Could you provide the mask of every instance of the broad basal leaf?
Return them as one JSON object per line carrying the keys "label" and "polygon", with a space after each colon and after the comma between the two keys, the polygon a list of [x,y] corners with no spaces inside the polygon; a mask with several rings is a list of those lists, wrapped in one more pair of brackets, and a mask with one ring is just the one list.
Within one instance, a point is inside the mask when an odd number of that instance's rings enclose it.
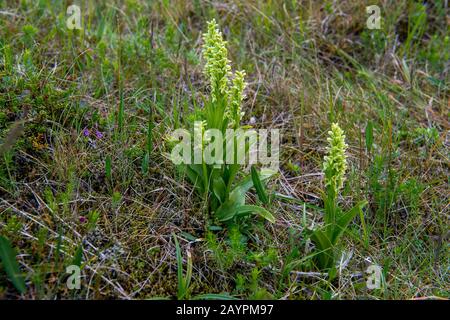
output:
{"label": "broad basal leaf", "polygon": [[333,232],[331,240],[334,244],[348,226],[349,224],[354,218],[362,209],[367,203],[368,202],[364,200],[355,205],[354,207],[336,219],[336,225]]}
{"label": "broad basal leaf", "polygon": [[226,191],[226,186],[222,178],[223,177],[217,176],[219,177],[214,178],[213,183],[213,190],[214,194],[221,203],[223,203],[225,199]]}
{"label": "broad basal leaf", "polygon": [[237,214],[240,215],[244,215],[254,213],[252,214],[257,214],[269,221],[273,223],[275,222],[275,218],[274,217],[269,211],[262,207],[253,205],[242,205],[237,208]]}
{"label": "broad basal leaf", "polygon": [[[251,175],[249,175],[243,179],[238,185],[245,194],[249,189],[253,187],[253,181]],[[260,181],[262,181],[266,180],[277,173],[277,171],[269,168],[264,168],[260,170],[260,174],[259,175]]]}
{"label": "broad basal leaf", "polygon": [[269,203],[269,199],[266,192],[264,187],[261,181],[258,173],[255,167],[253,165],[251,168],[251,173],[252,181],[257,193],[258,197],[261,202],[265,204]]}
{"label": "broad basal leaf", "polygon": [[333,257],[333,246],[330,240],[326,234],[322,229],[317,229],[312,232],[311,236],[311,240],[313,241],[316,246],[316,252],[318,250],[317,259],[321,268],[326,269],[330,268],[334,264]]}
{"label": "broad basal leaf", "polygon": [[225,221],[229,220],[233,218],[237,212],[237,208],[245,204],[245,192],[242,192],[241,187],[236,187],[230,194],[229,199],[224,202],[216,211],[216,216],[219,221]]}

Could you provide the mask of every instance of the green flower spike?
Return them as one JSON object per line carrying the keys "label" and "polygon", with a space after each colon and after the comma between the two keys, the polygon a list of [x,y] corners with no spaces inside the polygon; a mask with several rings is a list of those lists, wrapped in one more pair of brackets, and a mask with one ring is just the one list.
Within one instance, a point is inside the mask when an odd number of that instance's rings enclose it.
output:
{"label": "green flower spike", "polygon": [[241,110],[241,103],[244,98],[243,92],[246,86],[244,79],[245,75],[245,71],[237,71],[233,80],[233,84],[230,91],[229,99],[230,103],[230,107],[227,111],[227,116],[230,120],[233,127],[239,126],[240,121],[244,113]]}
{"label": "green flower spike", "polygon": [[345,136],[343,131],[337,123],[333,123],[330,131],[328,132],[329,136],[326,140],[329,142],[329,146],[327,150],[327,156],[324,157],[324,161],[323,168],[325,175],[325,183],[327,187],[331,187],[336,193],[343,185],[345,172],[347,167],[346,157],[345,152],[347,148],[347,144],[345,142]]}
{"label": "green flower spike", "polygon": [[223,40],[222,34],[219,30],[216,22],[214,19],[208,23],[208,31],[203,36],[204,40],[203,51],[203,55],[206,61],[205,70],[206,75],[209,76],[211,88],[211,96],[213,103],[220,98],[218,97],[225,97],[228,92],[228,79],[231,69],[227,55],[226,41]]}

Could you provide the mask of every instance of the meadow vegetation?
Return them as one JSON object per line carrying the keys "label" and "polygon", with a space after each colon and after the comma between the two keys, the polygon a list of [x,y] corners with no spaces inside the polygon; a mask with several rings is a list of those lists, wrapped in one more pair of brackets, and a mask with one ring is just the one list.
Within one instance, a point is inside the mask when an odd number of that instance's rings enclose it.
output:
{"label": "meadow vegetation", "polygon": [[[0,0],[0,299],[108,299],[404,299],[430,297],[449,298],[449,183],[450,109],[449,88],[450,45],[448,1],[383,0],[379,1],[238,1],[168,1],[120,0],[108,1]],[[172,132],[177,129],[192,131],[199,120],[203,129],[251,128],[280,129],[280,167],[277,173],[257,165],[213,164],[174,165],[169,156],[173,148]],[[82,30],[68,30],[66,9],[71,3],[81,6]],[[366,6],[376,4],[381,8],[381,30],[368,30]],[[81,289],[72,291],[66,286],[68,265],[81,267]],[[369,290],[366,284],[370,264],[382,267],[381,287]]]}

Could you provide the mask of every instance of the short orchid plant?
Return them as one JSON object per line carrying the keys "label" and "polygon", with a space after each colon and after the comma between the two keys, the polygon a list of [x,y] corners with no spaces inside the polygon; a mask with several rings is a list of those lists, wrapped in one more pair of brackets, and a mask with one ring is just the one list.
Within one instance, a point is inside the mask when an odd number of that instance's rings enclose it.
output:
{"label": "short orchid plant", "polygon": [[340,238],[350,223],[359,212],[362,218],[362,208],[366,205],[366,201],[362,201],[356,204],[353,208],[346,212],[341,209],[338,204],[338,198],[339,192],[343,185],[345,177],[345,172],[347,168],[346,153],[347,145],[345,142],[345,136],[343,131],[337,123],[333,123],[329,132],[328,140],[329,144],[327,154],[324,158],[323,170],[325,175],[325,191],[323,197],[325,209],[324,221],[324,225],[314,230],[310,231],[310,239],[314,242],[316,249],[316,253],[315,258],[317,266],[322,270],[326,270],[330,271],[334,270],[337,252],[336,248]]}

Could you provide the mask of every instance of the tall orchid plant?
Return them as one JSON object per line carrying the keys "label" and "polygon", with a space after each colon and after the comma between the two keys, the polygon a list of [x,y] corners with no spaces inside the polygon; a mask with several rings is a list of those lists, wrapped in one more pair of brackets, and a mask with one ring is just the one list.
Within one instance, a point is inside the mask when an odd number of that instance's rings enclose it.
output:
{"label": "tall orchid plant", "polygon": [[[241,105],[244,98],[245,82],[245,71],[237,71],[232,75],[226,44],[216,22],[212,20],[208,25],[207,31],[204,35],[203,56],[205,60],[204,74],[209,81],[209,95],[204,101],[204,108],[195,110],[193,132],[201,132],[201,141],[194,141],[194,156],[197,150],[201,151],[210,139],[204,132],[209,129],[218,129],[224,137],[229,129],[237,130],[242,128],[240,124],[242,116]],[[236,181],[242,166],[237,160],[237,148],[236,137],[233,137],[234,161],[225,161],[219,164],[208,164],[203,155],[201,163],[193,164],[180,164],[179,166],[191,181],[199,192],[207,201],[209,210],[217,221],[231,223],[253,214],[259,215],[272,222],[274,218],[270,212],[260,206],[246,204],[245,194],[254,186],[262,203],[268,202],[262,182],[274,174],[274,170],[264,169],[257,173],[253,167],[252,173],[238,182]],[[228,156],[223,154],[224,159]],[[244,152],[248,151],[248,146]]]}

